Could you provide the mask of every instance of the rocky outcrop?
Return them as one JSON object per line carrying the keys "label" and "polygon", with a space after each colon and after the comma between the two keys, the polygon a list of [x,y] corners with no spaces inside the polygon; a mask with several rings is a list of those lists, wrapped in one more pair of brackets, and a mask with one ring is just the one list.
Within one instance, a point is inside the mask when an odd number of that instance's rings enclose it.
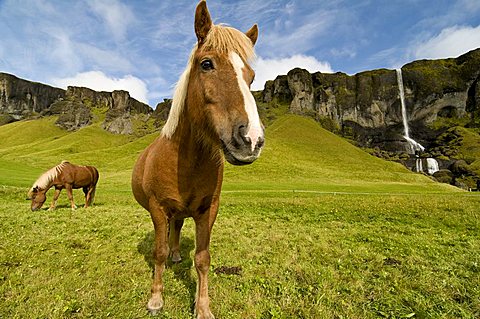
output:
{"label": "rocky outcrop", "polygon": [[296,68],[272,81],[268,81],[260,95],[260,110],[264,109],[268,112],[271,108],[288,106],[289,112],[311,116],[321,123],[325,128],[349,138],[375,156],[399,162],[414,170],[417,162],[426,162],[428,158],[436,158],[442,172],[436,174],[439,180],[464,188],[474,188],[480,184],[480,160],[472,159],[468,164],[460,165],[463,171],[454,165],[463,155],[459,153],[462,133],[456,134],[454,128],[458,126],[480,127],[480,48],[469,52],[457,58],[436,60],[422,60],[409,63],[401,67],[402,73],[407,119],[410,129],[410,136],[426,148],[413,155],[409,150],[410,146],[404,136],[404,129],[396,70],[381,69],[363,72],[353,75],[342,73],[327,74],[318,72],[311,74],[305,70]]}
{"label": "rocky outcrop", "polygon": [[64,98],[66,94],[64,90],[39,83],[28,81],[6,73],[0,73],[0,116],[2,120],[0,124],[4,124],[9,122],[26,118],[42,113],[49,108],[51,104]]}
{"label": "rocky outcrop", "polygon": [[134,126],[133,122],[139,114],[148,115],[154,112],[149,106],[130,97],[129,92],[119,90],[111,92],[98,92],[87,88],[68,86],[64,99],[53,104],[48,111],[49,114],[61,114],[56,122],[57,125],[68,130],[76,130],[87,125],[91,124],[94,117],[94,113],[101,114],[105,114],[105,118],[102,123],[102,128],[114,134],[134,134]]}
{"label": "rocky outcrop", "polygon": [[315,89],[313,85],[312,77],[308,71],[299,68],[295,68],[288,73],[287,79],[287,83],[290,90],[292,92],[293,98],[290,105],[290,110],[295,113],[303,113],[315,110],[316,106],[315,105],[314,93]]}
{"label": "rocky outcrop", "polygon": [[92,117],[92,113],[90,108],[84,105],[81,101],[73,100],[64,100],[53,103],[48,110],[44,115],[50,115],[59,114],[57,121],[55,123],[56,125],[65,129],[69,131],[75,131],[83,127],[87,126],[91,124]]}
{"label": "rocky outcrop", "polygon": [[172,99],[164,99],[164,101],[157,104],[157,105],[153,114],[153,116],[155,120],[155,126],[158,127],[162,127],[165,123],[168,117],[172,104]]}
{"label": "rocky outcrop", "polygon": [[[327,118],[335,123],[344,135],[355,138],[362,146],[399,149],[397,144],[404,144],[401,106],[395,70],[382,69],[350,75],[340,72],[332,74],[318,73],[310,74],[307,70],[292,69],[287,75],[277,77],[274,81],[268,81],[262,94],[262,100],[266,103],[279,102],[288,103],[290,112],[312,115],[318,119]],[[439,117],[448,118],[469,118],[480,123],[480,48],[453,59],[415,61],[402,67],[408,121],[413,128],[413,137],[422,144],[428,145],[435,136],[428,126]]]}
{"label": "rocky outcrop", "polygon": [[[274,100],[281,102],[288,102],[292,101],[292,94],[288,82],[288,76],[279,76],[273,81],[266,81],[264,89],[262,93],[263,95],[263,101],[267,103],[271,102]],[[310,77],[307,74],[306,78]]]}
{"label": "rocky outcrop", "polygon": [[40,116],[59,115],[55,124],[69,131],[77,130],[92,123],[95,119],[95,114],[105,114],[102,126],[107,131],[117,134],[132,134],[135,130],[135,121],[146,122],[153,112],[149,106],[130,97],[128,91],[98,92],[87,88],[70,86],[66,90],[20,79],[10,74],[0,73],[0,125],[6,124],[10,122]]}
{"label": "rocky outcrop", "polygon": [[130,97],[129,93],[126,91],[120,91],[118,90],[111,93],[111,99],[109,99],[108,110],[104,121],[102,125],[103,128],[108,131],[117,134],[134,134],[134,126],[133,122],[135,117],[140,114],[150,115],[153,111],[149,106]]}

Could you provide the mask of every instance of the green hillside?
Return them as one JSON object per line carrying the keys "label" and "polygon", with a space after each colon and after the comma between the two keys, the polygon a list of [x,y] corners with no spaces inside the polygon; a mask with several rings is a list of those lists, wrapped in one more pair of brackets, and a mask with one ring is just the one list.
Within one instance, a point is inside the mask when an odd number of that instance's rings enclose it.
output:
{"label": "green hillside", "polygon": [[[217,318],[341,318],[366,319],[389,318],[480,318],[479,263],[480,237],[480,196],[434,181],[427,176],[411,172],[399,164],[385,161],[370,155],[341,138],[323,129],[314,120],[292,115],[277,117],[266,130],[266,145],[261,157],[253,165],[238,167],[227,164],[219,214],[212,233],[209,290],[212,311]],[[54,125],[55,117],[0,126],[0,274],[0,318],[151,318],[145,308],[149,295],[152,276],[153,227],[149,214],[135,202],[130,189],[131,168],[137,156],[159,133],[137,138],[108,134],[97,124],[72,132],[62,131]],[[46,210],[52,198],[51,190],[43,210],[32,212],[24,199],[27,189],[40,174],[62,160],[98,166],[100,179],[93,207],[81,208],[84,200],[82,190],[73,191],[78,210],[71,211],[65,191],[60,196],[56,210]],[[191,319],[196,289],[194,222],[188,218],[182,231],[181,253],[184,260],[179,264],[168,263],[164,275],[164,308],[160,318]]]}
{"label": "green hillside", "polygon": [[[353,191],[374,192],[408,192],[427,191],[431,192],[452,191],[452,187],[434,182],[429,177],[411,172],[400,164],[385,161],[370,155],[341,138],[323,129],[314,120],[294,115],[285,115],[276,120],[266,131],[266,145],[262,155],[254,164],[244,167],[237,167],[227,164],[225,174],[225,191],[276,189],[288,191],[295,190],[349,192]],[[14,123],[0,127],[0,158],[2,163],[0,183],[6,185],[10,184],[28,186],[41,171],[53,166],[66,159],[74,163],[97,166],[102,176],[101,182],[119,189],[128,190],[131,169],[138,155],[159,133],[154,133],[138,139],[129,136],[117,135],[106,132],[97,124],[72,132],[63,131],[54,125],[54,117]]]}
{"label": "green hillside", "polygon": [[[0,170],[0,184],[9,185],[11,180],[16,185],[21,181],[23,186],[29,186],[41,172],[65,160],[78,164],[96,166],[104,177],[121,173],[122,178],[112,181],[124,188],[128,187],[130,171],[139,152],[144,148],[155,138],[157,134],[152,134],[138,139],[128,136],[111,134],[103,130],[98,123],[74,132],[67,132],[54,125],[55,118],[44,118],[37,120],[17,122],[0,127],[0,159],[2,163]],[[108,181],[108,179],[102,178],[100,182]],[[16,170],[19,176],[14,176]],[[28,178],[31,182],[25,183]],[[12,167],[18,168],[12,171]]]}
{"label": "green hillside", "polygon": [[267,189],[272,186],[276,189],[332,191],[366,191],[370,192],[411,191],[435,191],[452,190],[452,187],[437,183],[428,177],[420,174],[413,173],[400,164],[379,159],[354,146],[344,139],[322,128],[313,119],[292,115],[286,115],[276,120],[266,131],[266,146],[260,158],[252,165],[245,167],[238,167],[228,166],[225,173],[226,179],[225,189],[238,188],[248,188]]}
{"label": "green hillside", "polygon": [[458,158],[463,159],[470,165],[470,169],[479,175],[480,175],[480,134],[478,134],[478,131],[462,127],[456,127],[456,129],[460,134],[462,138],[462,142],[459,147],[459,151]]}

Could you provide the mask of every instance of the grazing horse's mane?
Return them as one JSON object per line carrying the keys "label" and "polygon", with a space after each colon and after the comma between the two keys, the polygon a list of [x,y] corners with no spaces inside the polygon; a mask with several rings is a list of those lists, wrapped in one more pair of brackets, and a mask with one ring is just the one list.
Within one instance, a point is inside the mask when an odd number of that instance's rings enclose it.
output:
{"label": "grazing horse's mane", "polygon": [[68,161],[62,161],[61,163],[50,169],[41,175],[35,182],[30,190],[30,193],[36,186],[40,189],[44,189],[48,186],[51,181],[55,179],[62,170],[65,165],[69,163]]}
{"label": "grazing horse's mane", "polygon": [[[223,25],[212,25],[211,29],[202,43],[201,48],[206,51],[214,50],[222,54],[228,54],[231,52],[237,53],[244,61],[249,62],[255,58],[255,54],[252,42],[245,34],[233,28]],[[198,49],[198,43],[191,52],[187,66],[176,85],[173,98],[172,106],[167,121],[162,130],[161,135],[167,138],[171,138],[174,133],[184,106],[187,92],[189,77],[195,54]]]}

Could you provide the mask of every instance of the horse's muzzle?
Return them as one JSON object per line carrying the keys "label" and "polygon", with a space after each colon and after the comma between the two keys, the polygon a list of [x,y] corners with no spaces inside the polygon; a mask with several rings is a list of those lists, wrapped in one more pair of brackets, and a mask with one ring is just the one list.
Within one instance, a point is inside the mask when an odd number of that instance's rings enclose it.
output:
{"label": "horse's muzzle", "polygon": [[247,165],[252,163],[259,157],[264,144],[264,138],[262,137],[258,139],[256,144],[253,148],[250,138],[243,137],[239,143],[239,140],[234,138],[230,143],[225,143],[222,139],[222,145],[223,151],[225,158],[230,164],[239,166],[243,165]]}

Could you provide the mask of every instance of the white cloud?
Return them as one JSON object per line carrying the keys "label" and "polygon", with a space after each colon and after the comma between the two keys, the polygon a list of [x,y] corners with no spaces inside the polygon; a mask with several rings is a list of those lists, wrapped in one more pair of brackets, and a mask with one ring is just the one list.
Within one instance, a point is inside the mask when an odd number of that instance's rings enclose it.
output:
{"label": "white cloud", "polygon": [[301,24],[298,25],[298,19],[284,20],[280,18],[276,19],[274,23],[275,27],[272,31],[260,35],[262,51],[268,54],[286,54],[290,53],[297,54],[310,50],[318,44],[317,42],[332,24],[332,17],[325,13],[319,13],[318,17],[310,15],[301,18]]}
{"label": "white cloud", "polygon": [[134,15],[130,8],[116,0],[93,0],[89,2],[90,8],[103,20],[107,27],[110,32],[112,33],[116,40],[124,40],[130,23],[135,20]]}
{"label": "white cloud", "polygon": [[[62,68],[68,72],[71,72],[80,69],[82,66],[83,62],[76,49],[75,44],[71,39],[69,34],[59,28],[50,28],[48,27],[43,31],[50,36],[50,39],[46,39],[46,41],[51,41],[51,47],[47,49],[50,50],[51,54]],[[46,48],[40,48],[44,50]]]}
{"label": "white cloud", "polygon": [[278,59],[264,59],[260,57],[257,59],[254,65],[255,73],[255,80],[252,85],[252,90],[262,90],[266,81],[269,80],[273,80],[279,75],[284,75],[294,68],[297,67],[305,69],[312,73],[318,71],[326,73],[334,73],[329,63],[327,62],[318,61],[315,57],[303,55],[294,55],[290,57]]}
{"label": "white cloud", "polygon": [[480,48],[480,25],[476,27],[466,26],[455,26],[443,29],[438,35],[423,42],[417,44],[413,50],[412,54],[415,59],[426,59],[424,58],[432,59],[456,57],[473,49]]}
{"label": "white cloud", "polygon": [[330,54],[335,57],[337,58],[341,58],[345,57],[351,59],[355,58],[357,54],[356,50],[352,48],[334,48],[330,49]]}
{"label": "white cloud", "polygon": [[75,74],[77,75],[69,78],[53,79],[53,85],[65,88],[68,86],[75,86],[86,87],[98,91],[106,91],[110,92],[116,90],[124,90],[129,92],[131,97],[148,104],[148,91],[146,83],[139,79],[131,75],[127,75],[122,78],[116,78],[110,77],[99,71],[92,71]]}
{"label": "white cloud", "polygon": [[84,65],[90,65],[92,69],[101,69],[107,72],[112,71],[118,73],[127,73],[134,69],[133,65],[128,56],[123,55],[115,50],[104,50],[95,46],[89,44],[83,43],[76,43],[76,49],[78,53],[82,58],[84,62]]}

